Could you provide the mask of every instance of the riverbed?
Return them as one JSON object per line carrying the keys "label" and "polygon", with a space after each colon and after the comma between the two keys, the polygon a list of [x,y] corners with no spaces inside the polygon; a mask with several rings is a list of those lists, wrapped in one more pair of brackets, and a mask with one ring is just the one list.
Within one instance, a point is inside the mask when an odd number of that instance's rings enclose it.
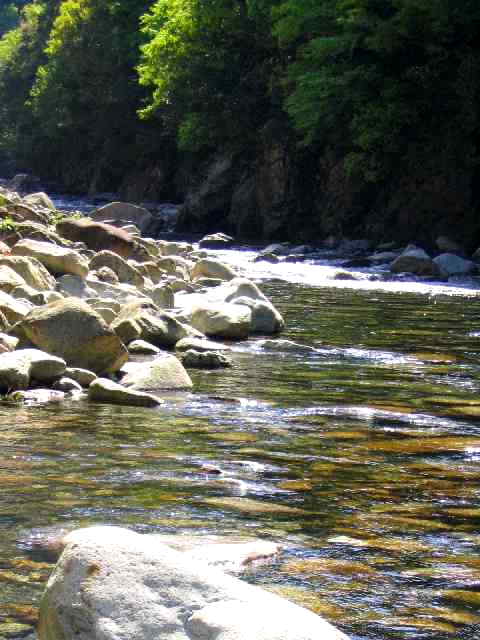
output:
{"label": "riverbed", "polygon": [[[273,564],[251,572],[246,578],[319,613],[356,640],[473,640],[480,637],[480,394],[480,298],[477,291],[438,284],[371,281],[367,272],[352,281],[332,280],[336,265],[324,262],[283,265],[252,264],[253,252],[212,252],[253,276],[284,316],[287,328],[280,337],[298,345],[266,343],[262,336],[232,345],[232,369],[193,372],[194,392],[168,394],[160,409],[143,409],[72,402],[44,407],[0,406],[0,478],[3,488],[0,500],[0,638],[28,636],[35,622],[39,597],[53,565],[36,547],[35,540],[50,531],[94,524],[116,524],[142,532],[257,536],[283,543],[285,553]],[[218,467],[222,474],[208,474],[206,464]]]}

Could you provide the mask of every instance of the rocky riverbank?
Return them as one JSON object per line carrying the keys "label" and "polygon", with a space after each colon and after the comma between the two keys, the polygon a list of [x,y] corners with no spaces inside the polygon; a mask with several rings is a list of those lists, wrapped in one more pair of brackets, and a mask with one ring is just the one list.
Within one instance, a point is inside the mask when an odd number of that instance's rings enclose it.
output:
{"label": "rocky riverbank", "polygon": [[[0,388],[7,398],[17,401],[60,401],[65,394],[80,398],[86,389],[90,401],[152,406],[161,402],[158,392],[165,389],[189,389],[193,385],[185,367],[214,368],[229,366],[228,346],[209,339],[239,340],[247,338],[251,333],[276,334],[285,326],[282,317],[254,283],[238,276],[232,269],[187,243],[161,241],[143,236],[143,232],[152,226],[152,215],[146,209],[123,203],[112,203],[93,211],[90,217],[71,216],[56,210],[50,198],[42,192],[25,196],[3,189],[0,195],[2,207],[0,274],[0,319],[1,325]],[[203,245],[210,247],[225,243],[225,237],[218,235],[204,239]],[[133,353],[150,357],[147,363],[129,362]]]}

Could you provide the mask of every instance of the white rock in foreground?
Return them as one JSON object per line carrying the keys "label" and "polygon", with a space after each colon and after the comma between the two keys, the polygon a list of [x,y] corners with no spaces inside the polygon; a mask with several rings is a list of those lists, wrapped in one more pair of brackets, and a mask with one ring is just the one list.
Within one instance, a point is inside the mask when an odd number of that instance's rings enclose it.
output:
{"label": "white rock in foreground", "polygon": [[64,640],[69,637],[78,640],[234,640],[347,640],[346,636],[317,615],[277,596],[235,578],[140,534],[114,527],[97,527],[78,531],[65,549],[48,583],[42,599],[38,632],[40,640]]}

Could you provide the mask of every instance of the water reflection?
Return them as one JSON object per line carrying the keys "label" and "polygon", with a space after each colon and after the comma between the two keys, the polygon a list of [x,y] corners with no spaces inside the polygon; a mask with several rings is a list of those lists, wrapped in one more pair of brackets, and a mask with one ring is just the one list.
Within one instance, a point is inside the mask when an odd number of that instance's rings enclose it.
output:
{"label": "water reflection", "polygon": [[480,484],[479,338],[471,333],[479,316],[478,300],[438,295],[434,303],[425,295],[360,290],[301,287],[279,282],[264,285],[286,317],[288,330],[281,338],[316,349],[262,347],[261,337],[234,347],[232,370],[193,373],[195,393],[167,395],[165,405],[156,410],[73,403],[45,408],[0,407],[0,480],[4,488],[0,501],[0,636],[25,635],[35,620],[37,601],[51,566],[36,550],[35,539],[54,528],[103,523],[129,526],[143,532],[245,533],[279,541],[286,547],[280,563],[247,577],[322,614],[356,639],[413,640],[475,639],[479,634],[480,548],[478,495]]}

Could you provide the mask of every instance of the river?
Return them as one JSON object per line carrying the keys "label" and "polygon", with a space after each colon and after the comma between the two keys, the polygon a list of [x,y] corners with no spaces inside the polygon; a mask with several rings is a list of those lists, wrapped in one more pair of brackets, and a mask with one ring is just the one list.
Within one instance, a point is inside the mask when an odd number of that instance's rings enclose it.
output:
{"label": "river", "polygon": [[[83,401],[35,408],[0,406],[0,483],[0,639],[29,635],[35,622],[39,597],[53,565],[33,545],[46,531],[101,523],[128,526],[140,532],[254,535],[283,543],[285,551],[278,561],[245,577],[319,613],[356,640],[472,640],[480,638],[480,393],[480,297],[478,291],[420,283],[376,282],[331,280],[334,267],[323,264],[252,265],[252,253],[231,251],[217,254],[256,278],[287,320],[282,339],[297,342],[274,348],[260,336],[232,346],[232,369],[193,372],[194,392],[165,395],[166,404],[155,410],[89,404]],[[205,463],[218,466],[224,473],[217,477],[205,472]]]}

